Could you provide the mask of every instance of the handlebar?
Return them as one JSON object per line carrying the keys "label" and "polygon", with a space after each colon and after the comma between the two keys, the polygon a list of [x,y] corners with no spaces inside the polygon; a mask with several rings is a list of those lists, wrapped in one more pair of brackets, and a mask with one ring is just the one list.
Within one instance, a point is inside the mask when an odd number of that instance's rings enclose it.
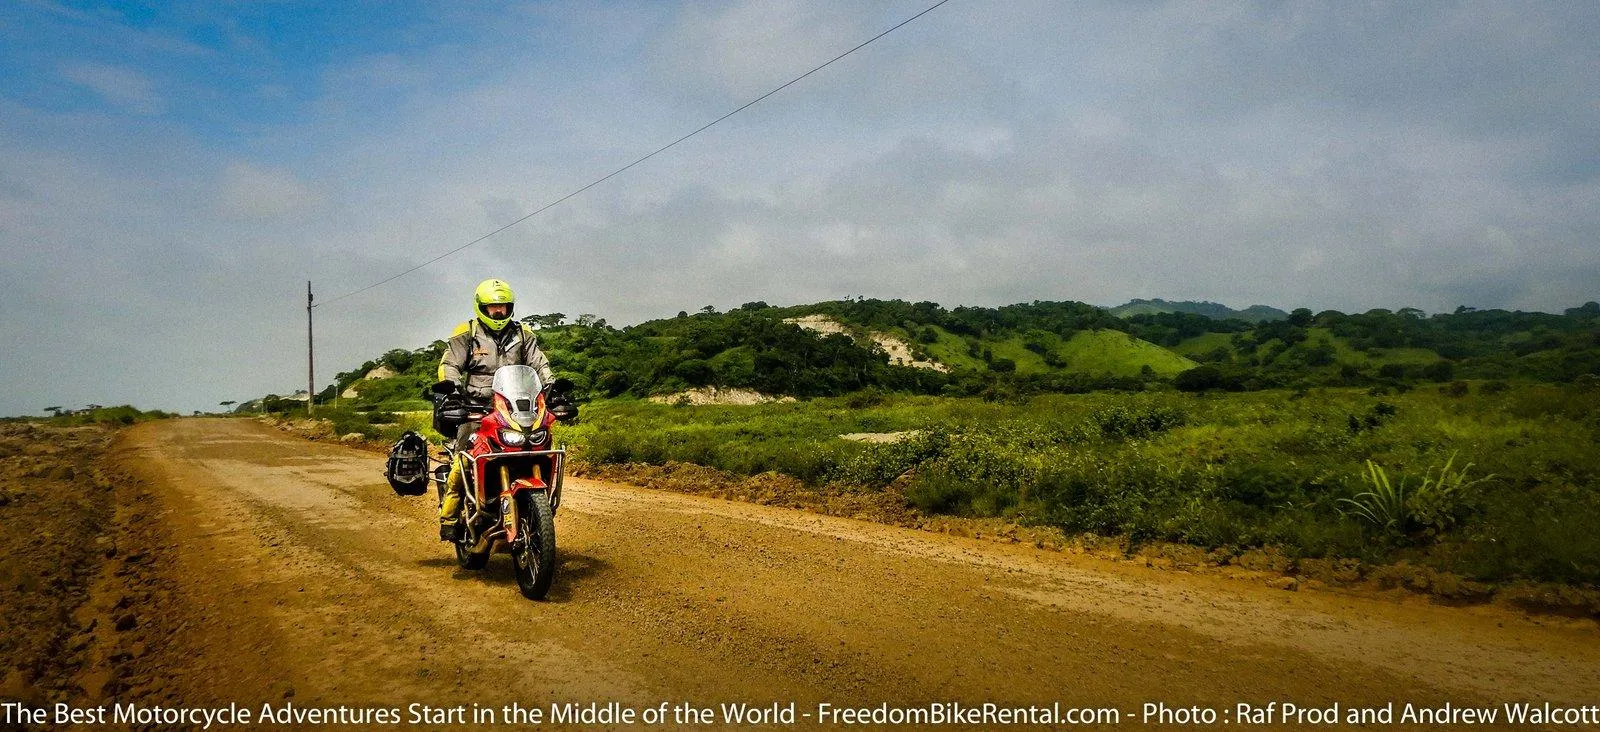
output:
{"label": "handlebar", "polygon": [[[470,414],[485,415],[493,411],[490,405],[478,402],[465,395],[456,384],[449,382],[438,382],[423,393],[434,405],[435,410],[457,406],[463,408]],[[566,379],[559,379],[544,387],[547,408],[563,423],[575,422],[578,410],[570,395],[573,385],[571,381]]]}

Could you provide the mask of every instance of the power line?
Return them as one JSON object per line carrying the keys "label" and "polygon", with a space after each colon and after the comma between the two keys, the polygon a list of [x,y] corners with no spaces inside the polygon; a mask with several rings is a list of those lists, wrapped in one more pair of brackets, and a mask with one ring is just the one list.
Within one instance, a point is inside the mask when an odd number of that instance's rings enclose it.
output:
{"label": "power line", "polygon": [[729,112],[629,163],[509,223],[393,276],[350,292],[316,303],[314,307],[321,307],[384,285],[453,255],[507,230],[608,180],[687,140],[798,82],[912,22],[950,1],[940,0],[934,4],[840,54]]}

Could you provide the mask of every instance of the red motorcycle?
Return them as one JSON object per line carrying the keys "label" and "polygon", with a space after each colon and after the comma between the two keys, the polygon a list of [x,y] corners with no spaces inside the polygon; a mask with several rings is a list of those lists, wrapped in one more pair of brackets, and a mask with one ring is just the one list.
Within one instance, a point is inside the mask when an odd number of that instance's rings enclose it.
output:
{"label": "red motorcycle", "polygon": [[[442,500],[450,467],[459,461],[465,481],[460,527],[453,545],[459,567],[470,570],[482,569],[494,553],[511,553],[520,592],[529,599],[542,600],[549,591],[556,567],[554,514],[560,506],[565,448],[552,449],[552,428],[557,420],[570,421],[577,411],[565,395],[565,379],[546,386],[535,369],[521,364],[498,368],[493,378],[491,406],[475,405],[462,396],[453,382],[434,384],[436,430],[446,436],[446,462],[431,473]],[[482,418],[471,436],[469,449],[459,451],[454,438],[458,426],[478,416]]]}

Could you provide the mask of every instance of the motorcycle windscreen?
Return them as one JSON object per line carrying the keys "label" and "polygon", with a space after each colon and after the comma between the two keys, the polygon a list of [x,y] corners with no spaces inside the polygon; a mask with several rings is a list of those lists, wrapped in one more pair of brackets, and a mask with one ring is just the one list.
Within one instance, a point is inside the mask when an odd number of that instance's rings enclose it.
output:
{"label": "motorcycle windscreen", "polygon": [[494,393],[504,398],[508,405],[511,419],[524,428],[531,427],[536,420],[537,398],[543,388],[543,383],[536,369],[525,365],[509,365],[501,367],[495,371],[492,387]]}

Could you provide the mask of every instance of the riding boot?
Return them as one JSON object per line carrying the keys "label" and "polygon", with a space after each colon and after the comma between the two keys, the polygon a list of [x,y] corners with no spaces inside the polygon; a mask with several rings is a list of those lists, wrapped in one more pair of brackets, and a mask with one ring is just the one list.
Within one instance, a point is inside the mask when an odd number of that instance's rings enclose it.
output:
{"label": "riding boot", "polygon": [[452,462],[440,508],[440,535],[442,541],[454,541],[459,531],[461,505],[463,501],[464,477],[461,461],[459,457]]}

